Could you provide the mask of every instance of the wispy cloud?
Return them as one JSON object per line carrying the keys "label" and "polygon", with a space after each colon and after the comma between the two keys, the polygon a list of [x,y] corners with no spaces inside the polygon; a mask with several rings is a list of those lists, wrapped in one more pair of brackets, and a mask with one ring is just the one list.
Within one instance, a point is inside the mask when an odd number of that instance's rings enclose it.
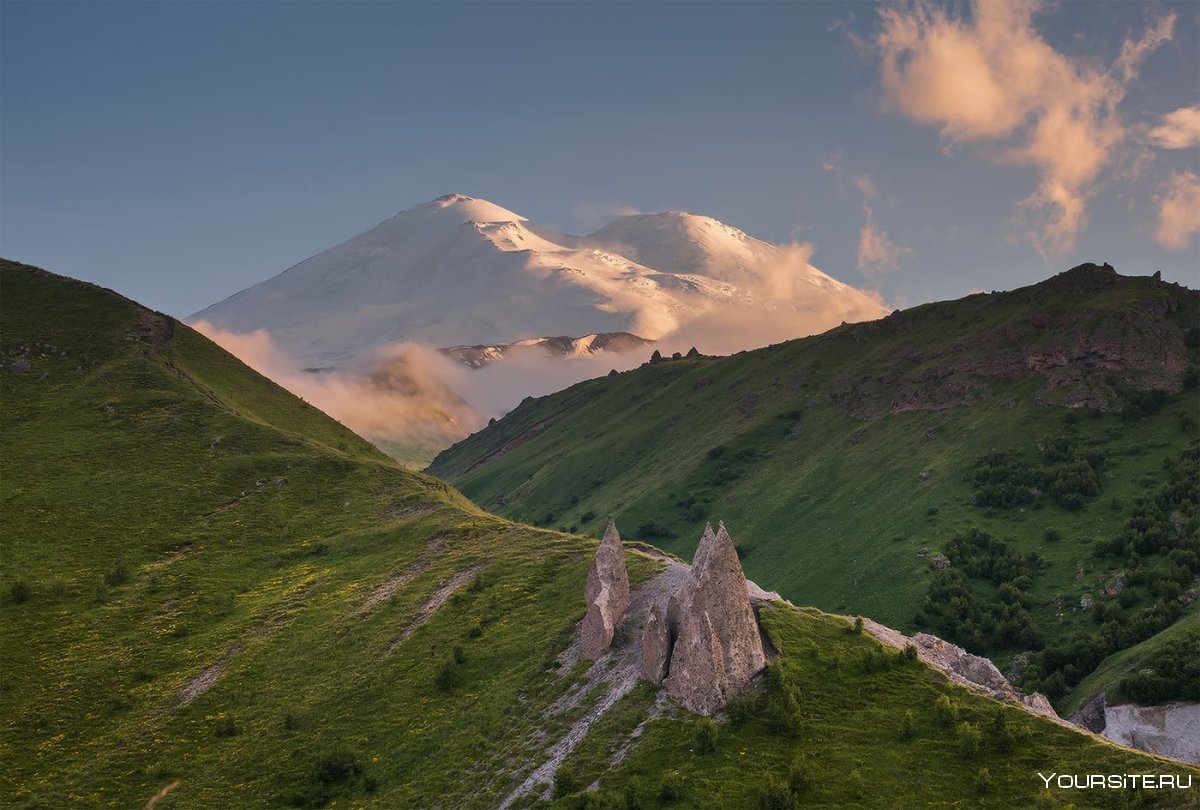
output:
{"label": "wispy cloud", "polygon": [[875,275],[898,269],[902,258],[913,253],[911,249],[893,242],[887,232],[875,225],[872,207],[864,202],[864,215],[865,221],[860,231],[857,253],[857,266],[859,271],[868,275]]}
{"label": "wispy cloud", "polygon": [[1200,145],[1200,106],[1192,106],[1177,109],[1163,116],[1158,125],[1149,129],[1147,135],[1150,142],[1157,146],[1168,149],[1186,149]]}
{"label": "wispy cloud", "polygon": [[1200,230],[1200,177],[1189,171],[1173,174],[1167,183],[1164,192],[1159,198],[1158,226],[1155,235],[1156,241],[1165,248],[1178,251],[1186,249],[1190,244],[1192,236]]}
{"label": "wispy cloud", "polygon": [[1037,31],[1032,20],[1043,6],[1035,0],[972,0],[970,15],[957,16],[926,0],[882,8],[874,44],[880,59],[880,76],[885,106],[913,120],[938,127],[946,145],[976,144],[986,158],[1000,164],[1035,167],[1039,174],[1038,186],[1018,204],[1018,212],[1033,218],[1029,238],[1042,255],[1059,254],[1071,249],[1086,220],[1086,207],[1096,181],[1127,134],[1117,109],[1146,55],[1171,37],[1176,17],[1174,13],[1159,18],[1141,37],[1126,40],[1114,65],[1109,68],[1056,51]]}

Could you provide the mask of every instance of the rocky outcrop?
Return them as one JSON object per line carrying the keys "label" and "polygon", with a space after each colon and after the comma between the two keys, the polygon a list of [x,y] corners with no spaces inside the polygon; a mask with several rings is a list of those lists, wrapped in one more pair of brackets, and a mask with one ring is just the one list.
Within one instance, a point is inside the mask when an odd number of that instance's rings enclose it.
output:
{"label": "rocky outcrop", "polygon": [[666,618],[659,606],[655,604],[651,608],[642,632],[641,645],[641,661],[640,670],[642,678],[653,683],[661,683],[666,676],[672,641]]}
{"label": "rocky outcrop", "polygon": [[629,582],[624,559],[624,549],[614,522],[610,519],[596,554],[590,566],[585,591],[585,602],[588,607],[580,629],[581,639],[581,657],[587,660],[596,660],[609,649],[614,635],[628,608],[630,599]]}
{"label": "rocky outcrop", "polygon": [[1100,733],[1104,731],[1106,724],[1106,692],[1099,692],[1082,705],[1077,711],[1068,718],[1070,722],[1080,726],[1095,733]]}
{"label": "rocky outcrop", "polygon": [[716,533],[707,525],[688,575],[679,591],[670,597],[665,614],[656,606],[652,608],[642,632],[642,677],[654,683],[665,683],[668,694],[689,710],[708,715],[718,712],[765,667],[765,656],[757,622],[751,602],[752,594],[762,600],[774,596],[748,584],[727,530],[722,523]]}
{"label": "rocky outcrop", "polygon": [[869,619],[864,619],[864,628],[869,634],[891,647],[901,649],[910,644],[916,648],[918,657],[928,664],[944,673],[948,680],[968,687],[995,699],[1018,703],[1031,712],[1062,722],[1045,696],[1038,693],[1026,695],[1019,693],[989,659],[971,654],[958,646],[932,635],[919,633],[910,638],[899,632]]}
{"label": "rocky outcrop", "polygon": [[1179,702],[1153,706],[1128,704],[1104,707],[1105,724],[1103,735],[1115,741],[1148,752],[1194,764],[1200,764],[1200,704]]}

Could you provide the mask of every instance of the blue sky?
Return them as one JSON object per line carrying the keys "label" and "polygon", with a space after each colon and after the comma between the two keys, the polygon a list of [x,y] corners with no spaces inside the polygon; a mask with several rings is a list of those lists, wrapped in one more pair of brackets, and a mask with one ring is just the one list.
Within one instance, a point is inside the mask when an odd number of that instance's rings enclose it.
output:
{"label": "blue sky", "polygon": [[[561,231],[588,232],[620,210],[688,210],[711,215],[768,241],[812,241],[816,266],[903,305],[1025,284],[1083,261],[1109,261],[1126,273],[1163,275],[1197,286],[1197,242],[1189,204],[1200,200],[1197,151],[1187,110],[1197,106],[1200,10],[1195,4],[1069,3],[983,24],[980,8],[836,3],[391,3],[0,2],[0,254],[110,287],[180,317],[270,276],[402,210],[452,190],[486,198]],[[952,66],[977,44],[982,54],[1028,49],[1053,77],[1021,97],[994,98],[930,84],[914,65]],[[1061,99],[1099,87],[1107,96],[1084,139],[1103,150],[1083,167],[1071,163],[1078,141],[1047,142],[1037,123],[1052,119]],[[1039,191],[1056,189],[1082,210],[1065,234],[1044,232],[1056,213]],[[1003,95],[1016,85],[1010,64],[990,65]],[[883,69],[890,54],[898,70],[890,86]],[[948,31],[962,48],[939,51]],[[1166,35],[1135,49],[1155,27]],[[896,44],[914,24],[919,38]]]}

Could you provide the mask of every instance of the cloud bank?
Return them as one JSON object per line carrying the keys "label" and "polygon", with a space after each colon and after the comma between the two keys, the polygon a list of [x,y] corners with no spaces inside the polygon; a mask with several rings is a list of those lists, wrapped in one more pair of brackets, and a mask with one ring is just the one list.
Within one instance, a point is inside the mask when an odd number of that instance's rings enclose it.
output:
{"label": "cloud bank", "polygon": [[1037,0],[972,0],[970,15],[958,16],[924,0],[880,9],[880,26],[873,43],[880,59],[880,76],[885,106],[916,122],[937,126],[949,149],[971,143],[984,157],[998,164],[1031,167],[1038,171],[1038,186],[1018,204],[1018,213],[1034,220],[1028,237],[1044,256],[1069,251],[1086,221],[1086,208],[1096,181],[1128,134],[1116,109],[1147,54],[1172,37],[1175,13],[1161,17],[1139,38],[1126,40],[1115,63],[1110,67],[1066,55],[1052,48],[1034,27],[1033,18],[1043,7]]}

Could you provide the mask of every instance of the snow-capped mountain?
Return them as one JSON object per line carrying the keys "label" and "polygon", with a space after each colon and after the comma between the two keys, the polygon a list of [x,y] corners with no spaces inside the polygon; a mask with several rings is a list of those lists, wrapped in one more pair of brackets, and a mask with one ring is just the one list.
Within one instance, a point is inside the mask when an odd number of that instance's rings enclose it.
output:
{"label": "snow-capped mountain", "polygon": [[828,277],[792,248],[767,244],[708,217],[676,212],[622,218],[583,238],[556,233],[488,201],[454,193],[405,211],[369,230],[192,316],[222,330],[237,332],[268,331],[277,343],[308,366],[338,365],[373,349],[402,340],[436,347],[507,344],[541,336],[626,332],[652,340],[702,328],[711,316],[737,312],[753,320],[760,314],[786,319],[788,338],[816,333],[839,323],[879,317],[887,312],[876,297]]}

